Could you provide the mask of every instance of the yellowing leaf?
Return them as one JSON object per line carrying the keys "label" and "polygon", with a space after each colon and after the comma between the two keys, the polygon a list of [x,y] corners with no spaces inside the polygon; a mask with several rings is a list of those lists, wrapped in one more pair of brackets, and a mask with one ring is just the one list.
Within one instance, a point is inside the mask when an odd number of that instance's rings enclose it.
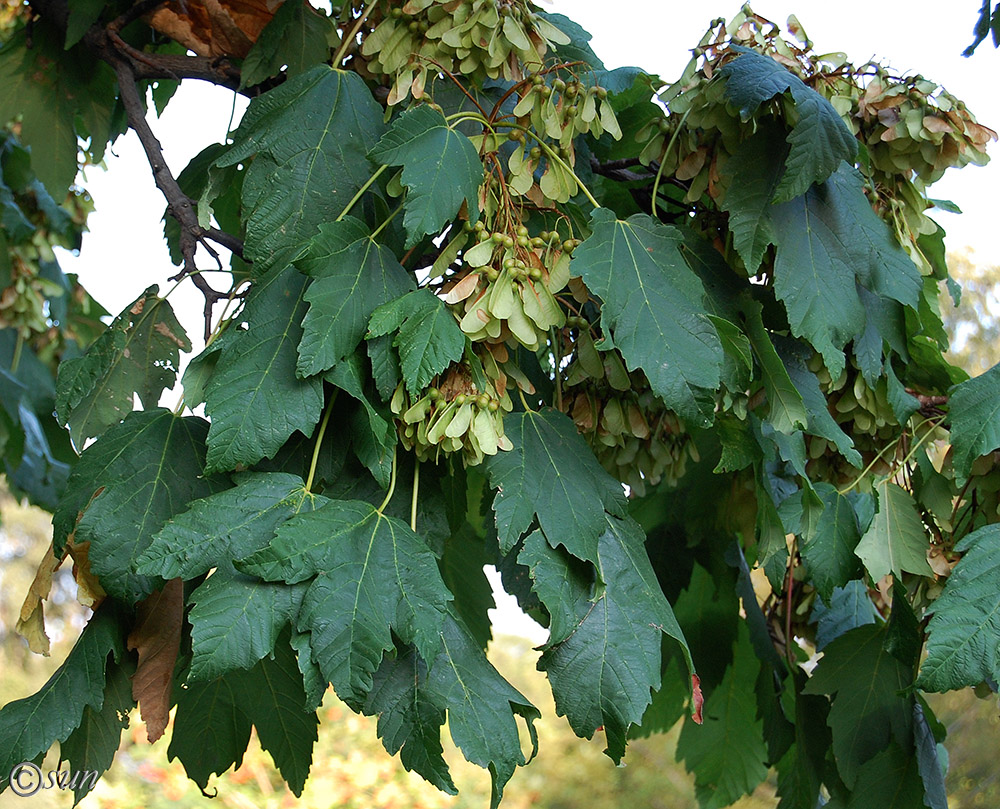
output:
{"label": "yellowing leaf", "polygon": [[71,534],[67,539],[66,547],[68,552],[73,560],[73,576],[77,584],[77,599],[83,606],[96,609],[106,596],[106,594],[97,577],[91,570],[89,556],[90,541],[75,543],[75,535]]}
{"label": "yellowing leaf", "polygon": [[50,649],[50,641],[45,631],[43,602],[48,596],[51,589],[52,577],[61,564],[62,559],[55,559],[53,544],[51,542],[40,563],[21,608],[15,631],[27,640],[30,649],[37,654],[48,656]]}

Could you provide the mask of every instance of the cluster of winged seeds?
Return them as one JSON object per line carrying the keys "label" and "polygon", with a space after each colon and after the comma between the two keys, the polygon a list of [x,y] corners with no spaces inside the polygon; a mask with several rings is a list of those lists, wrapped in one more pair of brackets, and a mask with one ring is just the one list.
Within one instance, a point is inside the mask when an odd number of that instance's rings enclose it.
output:
{"label": "cluster of winged seeds", "polygon": [[363,44],[362,55],[368,59],[366,69],[372,74],[386,77],[391,88],[388,101],[390,105],[400,104],[411,95],[417,99],[425,97],[427,79],[442,72],[465,76],[480,84],[485,79],[522,80],[525,70],[541,70],[550,45],[566,45],[571,41],[563,32],[532,10],[524,0],[410,0],[401,7],[384,1],[376,12],[381,18]]}

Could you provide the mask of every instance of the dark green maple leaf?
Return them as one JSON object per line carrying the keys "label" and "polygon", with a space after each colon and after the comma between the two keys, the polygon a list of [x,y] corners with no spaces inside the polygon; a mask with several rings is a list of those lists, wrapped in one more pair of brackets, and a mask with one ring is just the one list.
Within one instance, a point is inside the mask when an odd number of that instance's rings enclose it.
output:
{"label": "dark green maple leaf", "polygon": [[88,706],[100,712],[104,705],[107,664],[110,653],[117,662],[123,654],[123,628],[113,605],[107,602],[93,616],[65,661],[34,695],[10,702],[0,709],[0,792],[8,786],[10,774],[15,765],[23,761],[38,761],[55,741],[64,741],[80,725],[84,708]]}
{"label": "dark green maple leaf", "polygon": [[[915,308],[919,303],[922,284],[920,273],[870,206],[864,194],[861,174],[844,163],[822,184],[811,188],[802,196],[769,209],[778,248],[775,265],[775,293],[785,304],[793,334],[806,337],[823,356],[831,374],[839,375],[844,366],[843,345],[866,334],[866,326],[876,325],[872,345],[881,353],[880,331],[889,329],[879,301],[895,301]],[[877,295],[869,312],[858,284]],[[882,336],[892,341],[891,332]]]}
{"label": "dark green maple leaf", "polygon": [[[17,491],[24,492],[35,504],[51,510],[55,508],[64,492],[71,469],[69,464],[57,458],[43,424],[37,413],[51,412],[51,401],[37,390],[33,390],[7,371],[0,369],[0,423],[4,423],[4,439],[0,441],[0,450],[6,450],[7,457],[3,460],[8,482]],[[56,440],[63,437],[60,431],[50,435]]]}
{"label": "dark green maple leaf", "polygon": [[918,699],[914,704],[914,732],[917,763],[924,790],[924,804],[930,809],[948,809],[948,801],[945,774],[946,768],[939,747],[939,741],[944,742],[945,732],[936,737],[932,723],[943,731],[944,729],[924,701]]}
{"label": "dark green maple leaf", "polygon": [[729,228],[733,235],[733,244],[750,275],[756,273],[767,247],[775,242],[774,226],[767,214],[783,171],[788,148],[776,126],[765,122],[757,132],[741,144],[726,164],[725,172],[729,179],[728,189],[720,207],[729,214]]}
{"label": "dark green maple leaf", "polygon": [[[804,672],[796,671],[793,679],[786,680],[786,687],[796,684],[793,714],[786,702],[789,718],[795,724],[791,727],[794,737],[792,745],[776,766],[778,773],[778,794],[781,799],[777,809],[816,809],[823,775],[826,765],[825,761],[831,740],[830,732],[826,724],[829,708],[829,701],[823,696],[807,696],[800,693],[798,687],[806,678]],[[762,678],[768,675],[762,671]]]}
{"label": "dark green maple leaf", "polygon": [[369,154],[370,158],[384,165],[403,165],[401,182],[408,189],[405,201],[404,226],[407,233],[407,247],[413,246],[425,235],[439,233],[443,226],[456,216],[463,203],[467,201],[470,221],[475,222],[479,214],[478,192],[483,180],[483,166],[476,148],[468,137],[452,128],[441,112],[429,105],[421,105],[408,110],[396,119]]}
{"label": "dark green maple leaf", "polygon": [[222,481],[204,475],[205,437],[209,426],[201,417],[177,417],[162,409],[131,412],[124,421],[108,429],[100,439],[85,450],[75,468],[54,518],[56,543],[60,550],[79,513],[84,512],[76,526],[76,543],[91,541],[89,556],[91,567],[107,593],[134,603],[150,594],[156,585],[155,579],[137,572],[138,559],[168,519],[184,509],[190,501],[204,497],[221,488]]}
{"label": "dark green maple leaf", "polygon": [[752,685],[760,668],[745,625],[741,622],[733,649],[733,660],[721,683],[706,699],[703,710],[704,724],[697,726],[689,719],[683,724],[676,753],[695,778],[696,793],[701,809],[722,809],[753,790],[767,775],[768,750],[763,735],[763,725],[757,714],[757,702]]}
{"label": "dark green maple leaf", "polygon": [[191,627],[191,648],[192,656],[189,680],[211,680],[235,669],[248,669],[273,651],[280,632],[297,617],[307,586],[268,582],[236,572],[230,564],[220,561],[214,573],[191,593],[188,600],[193,605],[187,617]]}
{"label": "dark green maple leaf", "polygon": [[107,4],[94,0],[76,0],[68,5],[68,13],[66,29],[66,39],[65,44],[66,48],[70,48],[82,39],[87,30],[100,18],[101,12],[105,10]]}
{"label": "dark green maple leaf", "polygon": [[394,647],[392,633],[417,647],[425,658],[433,658],[438,652],[438,636],[450,596],[426,541],[400,520],[383,515],[367,502],[335,500],[308,514],[296,516],[280,527],[271,545],[236,564],[238,569],[267,580],[295,584],[313,577],[298,616],[298,630],[310,632],[315,661],[342,699],[358,705],[372,686],[371,678],[384,652]]}
{"label": "dark green maple leaf", "polygon": [[596,563],[598,559],[598,539],[608,529],[604,511],[624,517],[626,501],[622,486],[603,470],[570,419],[562,413],[547,408],[539,412],[529,411],[508,416],[505,420],[505,433],[514,446],[511,450],[494,455],[486,462],[490,483],[497,491],[493,506],[502,551],[508,554],[536,518],[547,540],[554,546],[562,545],[574,556]]}
{"label": "dark green maple leaf", "polygon": [[310,633],[294,631],[291,634],[291,645],[297,654],[297,664],[302,677],[305,694],[304,708],[308,713],[317,710],[322,703],[329,684],[323,677],[318,665],[313,659]]}
{"label": "dark green maple leaf", "polygon": [[884,645],[885,627],[868,625],[856,628],[832,641],[825,648],[823,657],[802,692],[806,694],[829,694],[834,696],[828,719],[833,738],[833,748],[840,776],[849,787],[854,787],[862,766],[887,747],[893,738],[905,748],[912,744],[912,698],[902,695],[912,683],[912,672],[886,650]]}
{"label": "dark green maple leaf", "polygon": [[138,561],[138,569],[142,574],[169,579],[179,577],[189,581],[224,562],[244,557],[268,545],[279,525],[302,510],[309,511],[327,501],[325,497],[308,493],[301,478],[296,475],[279,472],[254,473],[239,474],[236,486],[191,503],[187,510],[170,519],[154,537]]}
{"label": "dark green maple leaf", "polygon": [[495,548],[492,553],[487,543],[466,523],[461,528],[446,539],[440,562],[443,580],[453,596],[453,608],[482,649],[486,649],[492,636],[492,626],[488,612],[496,607],[490,583],[484,572],[484,566],[495,562]]}
{"label": "dark green maple leaf", "polygon": [[304,297],[310,308],[302,322],[303,335],[298,348],[298,372],[304,376],[320,373],[330,368],[354,351],[363,338],[371,315],[380,306],[414,290],[413,280],[388,248],[374,241],[367,225],[350,216],[341,220],[323,224],[311,242],[305,255],[297,260],[296,265],[314,279]]}
{"label": "dark green maple leaf", "polygon": [[447,707],[449,729],[453,740],[468,761],[488,769],[492,780],[491,809],[499,806],[505,784],[513,774],[515,767],[526,763],[521,748],[515,717],[520,716],[526,721],[533,748],[532,757],[537,751],[537,738],[533,723],[540,715],[537,709],[502,677],[490,663],[469,632],[453,615],[449,614],[440,633],[440,652],[430,665],[428,686],[437,695],[436,703]]}
{"label": "dark green maple leaf", "polygon": [[376,337],[394,333],[393,344],[399,351],[402,374],[411,395],[416,397],[429,384],[433,377],[443,371],[452,363],[462,360],[466,339],[454,316],[430,290],[420,289],[382,305],[373,313],[369,325],[369,336]]}
{"label": "dark green maple leaf", "polygon": [[656,579],[644,547],[645,535],[634,520],[608,517],[598,545],[597,574],[603,587],[583,575],[564,551],[550,546],[539,531],[528,536],[517,561],[530,568],[534,589],[552,617],[550,637],[537,666],[548,673],[558,714],[566,716],[577,735],[589,738],[603,725],[606,734],[608,755],[618,763],[624,754],[629,725],[638,724],[651,700],[651,691],[660,687],[661,641],[664,634],[679,642],[691,675],[695,672],[685,638]]}
{"label": "dark green maple leaf", "polygon": [[787,201],[802,194],[814,183],[821,183],[846,161],[853,162],[858,150],[857,140],[829,101],[772,58],[739,46],[732,46],[740,55],[721,69],[726,81],[726,95],[729,101],[740,108],[741,117],[746,121],[764,102],[788,92],[795,105],[796,120],[786,139],[790,147],[783,174],[774,194],[777,201]]}
{"label": "dark green maple leaf", "polygon": [[966,380],[950,390],[949,409],[951,417],[950,439],[953,449],[953,463],[957,482],[961,485],[969,478],[973,462],[979,457],[988,453],[1000,446],[1000,363],[979,376]]}
{"label": "dark green maple leaf", "polygon": [[410,650],[405,650],[394,658],[384,657],[364,709],[365,713],[379,715],[378,732],[390,753],[400,750],[404,765],[415,770],[440,789],[453,795],[455,791],[442,755],[440,728],[446,713],[451,737],[467,760],[490,771],[492,779],[491,809],[499,806],[504,787],[516,768],[524,763],[515,716],[524,717],[536,752],[537,738],[533,723],[540,715],[536,708],[495,670],[465,626],[449,611],[439,634],[439,651],[427,666]]}
{"label": "dark green maple leaf", "polygon": [[[740,597],[746,599],[746,595],[732,585],[732,580],[726,576],[718,581],[700,564],[695,563],[688,584],[677,598],[673,606],[674,615],[683,632],[704,693],[708,696],[721,681],[731,661],[731,646],[735,642],[740,619]],[[671,660],[681,658],[682,646],[669,649]]]}
{"label": "dark green maple leaf", "polygon": [[219,357],[218,365],[206,388],[206,412],[211,419],[208,441],[207,467],[211,470],[228,470],[251,465],[264,458],[272,458],[295,430],[309,436],[319,420],[323,404],[322,382],[318,379],[300,379],[295,375],[296,349],[302,334],[301,322],[305,311],[304,295],[307,279],[291,267],[274,271],[253,285],[238,324],[232,325]]}
{"label": "dark green maple leaf", "polygon": [[[242,689],[241,672],[234,673],[210,681],[186,683],[175,691],[176,708],[170,742],[167,752],[168,762],[179,758],[188,776],[204,791],[212,774],[221,774],[232,766],[239,767],[250,739],[252,724],[245,711],[245,696]],[[251,699],[257,699],[261,695],[255,694]]]}
{"label": "dark green maple leaf", "polygon": [[378,716],[377,733],[388,752],[393,755],[399,753],[401,762],[407,770],[416,772],[443,792],[454,796],[458,793],[443,757],[441,730],[446,718],[446,706],[435,704],[435,700],[424,698],[428,689],[426,664],[413,647],[408,647],[392,656],[386,656],[373,676],[373,686],[366,699],[363,713]]}
{"label": "dark green maple leaf", "polygon": [[221,774],[231,766],[239,767],[250,738],[251,728],[255,727],[262,747],[268,751],[293,792],[300,795],[310,767],[313,745],[317,739],[318,721],[314,710],[304,710],[305,698],[302,679],[286,635],[277,642],[273,657],[265,657],[249,671],[234,671],[213,680],[188,682],[174,692],[177,706],[170,745],[167,752],[168,760],[180,759],[189,777],[204,790],[212,774]]}
{"label": "dark green maple leaf", "polygon": [[[831,415],[826,395],[822,391],[817,377],[807,366],[809,352],[807,348],[796,341],[787,339],[779,341],[781,359],[791,381],[801,397],[807,413],[806,432],[826,439],[834,445],[847,461],[860,469],[862,465],[862,459],[853,442]],[[881,352],[881,338],[878,348]]]}
{"label": "dark green maple leaf", "polygon": [[869,596],[867,588],[863,581],[856,579],[850,581],[842,587],[835,587],[830,597],[828,608],[820,598],[814,604],[811,620],[817,624],[816,641],[817,650],[821,651],[834,639],[859,626],[875,623],[878,614]]}
{"label": "dark green maple leaf", "polygon": [[390,337],[386,336],[379,338],[374,338],[367,340],[367,351],[372,367],[372,374],[377,390],[384,400],[389,401],[392,395],[402,378],[397,355],[392,349]]}
{"label": "dark green maple leaf", "polygon": [[314,234],[319,224],[335,220],[372,173],[365,155],[366,144],[373,142],[383,133],[382,112],[360,75],[319,65],[252,100],[235,135],[232,148],[216,162],[219,167],[235,165],[257,155],[248,165],[243,185],[243,206],[247,222],[246,252],[257,273],[287,266]]}
{"label": "dark green maple leaf", "polygon": [[356,455],[370,472],[380,486],[388,489],[391,479],[393,452],[397,442],[397,434],[390,414],[386,408],[377,409],[365,392],[364,371],[361,357],[356,353],[348,356],[325,375],[327,380],[346,392],[361,404],[361,408],[356,409],[350,420],[351,441]]}
{"label": "dark green maple leaf", "polygon": [[243,707],[254,726],[262,748],[269,752],[276,766],[294,794],[300,797],[310,769],[313,746],[318,739],[318,718],[314,710],[303,710],[305,695],[302,676],[297,667],[295,652],[286,640],[280,639],[275,647],[273,656],[266,656],[242,677],[243,693]]}
{"label": "dark green maple leaf", "polygon": [[119,315],[83,356],[67,360],[60,365],[57,385],[56,412],[61,423],[69,427],[71,436],[77,447],[83,447],[86,440],[100,435],[107,427],[120,421],[133,409],[133,394],[137,394],[145,407],[155,407],[162,391],[174,386],[181,351],[190,351],[192,346],[183,328],[177,320],[169,303],[157,295],[158,287],[151,286]]}
{"label": "dark green maple leaf", "polygon": [[1000,527],[990,524],[970,533],[955,546],[955,550],[964,554],[948,578],[941,596],[927,610],[932,616],[928,628],[927,657],[922,666],[918,683],[921,688],[932,691],[949,691],[1000,678],[1000,563],[996,551],[1000,535]]}
{"label": "dark green maple leaf", "polygon": [[793,383],[783,361],[776,351],[770,335],[764,325],[761,314],[762,306],[755,301],[747,301],[744,305],[747,335],[761,368],[761,377],[769,406],[768,421],[775,430],[781,433],[789,434],[805,428],[808,422],[808,414],[801,394]]}
{"label": "dark green maple leaf", "polygon": [[895,239],[888,224],[875,213],[864,192],[865,182],[861,174],[851,166],[843,163],[823,184],[837,216],[839,232],[851,235],[845,244],[852,256],[859,281],[869,290],[883,297],[917,309],[924,281],[918,268]]}
{"label": "dark green maple leaf", "polygon": [[930,545],[928,537],[911,495],[895,483],[885,480],[877,485],[878,507],[870,525],[855,550],[856,555],[861,558],[874,582],[890,573],[899,578],[903,571],[928,576],[933,574],[925,556]]}
{"label": "dark green maple leaf", "polygon": [[181,377],[185,406],[194,409],[205,402],[205,390],[218,365],[219,356],[226,341],[227,332],[223,331],[216,339],[199,354],[191,358]]}
{"label": "dark green maple leaf", "polygon": [[95,785],[98,778],[111,767],[121,740],[121,732],[129,725],[129,711],[136,706],[132,694],[131,678],[135,671],[135,664],[126,656],[120,664],[112,662],[108,664],[102,707],[97,708],[87,705],[83,710],[80,724],[60,745],[60,759],[66,761],[73,776],[71,783],[75,799],[78,803]]}
{"label": "dark green maple leaf", "polygon": [[715,327],[725,354],[721,375],[721,381],[728,390],[745,390],[750,384],[753,367],[753,352],[749,339],[740,327],[721,317],[714,315],[708,315],[709,319]]}
{"label": "dark green maple leaf", "polygon": [[723,353],[717,332],[707,316],[702,282],[688,266],[679,250],[682,240],[680,232],[644,214],[636,214],[622,222],[609,209],[597,208],[591,216],[591,234],[574,252],[571,267],[572,275],[580,275],[591,291],[602,299],[601,322],[622,354],[630,371],[642,367],[654,392],[672,409],[693,423],[707,427],[714,412],[714,392],[719,386]]}
{"label": "dark green maple leaf", "polygon": [[925,791],[918,769],[918,760],[907,747],[892,742],[889,747],[861,765],[847,809],[870,809],[874,807],[881,809],[920,809],[925,806]]}
{"label": "dark green maple leaf", "polygon": [[809,577],[824,600],[829,602],[835,588],[842,586],[860,573],[860,562],[854,552],[861,537],[854,507],[846,496],[840,494],[834,486],[826,483],[816,483],[815,490],[824,504],[822,515],[803,535],[800,551],[808,567]]}
{"label": "dark green maple leaf", "polygon": [[[887,398],[898,423],[905,424],[909,421],[910,417],[920,409],[920,403],[918,399],[906,391],[904,386],[897,376],[890,361],[884,364],[887,387]],[[955,462],[954,448],[953,450],[953,466]],[[952,435],[951,439],[953,443],[956,437]]]}
{"label": "dark green maple leaf", "polygon": [[273,17],[257,38],[242,64],[240,74],[240,88],[254,86],[280,73],[284,67],[287,76],[294,76],[320,63],[329,61],[330,43],[328,37],[333,32],[330,19],[303,0],[288,0],[279,6]]}
{"label": "dark green maple leaf", "polygon": [[593,38],[591,33],[584,29],[579,23],[564,15],[540,10],[537,14],[553,26],[569,41],[555,43],[555,51],[563,61],[580,61],[597,71],[604,71],[604,64],[593,50],[590,44]]}
{"label": "dark green maple leaf", "polygon": [[846,245],[854,236],[843,229],[836,210],[837,199],[831,197],[828,185],[812,187],[803,196],[772,207],[770,214],[775,228],[777,251],[774,270],[774,287],[777,297],[784,303],[792,332],[796,337],[805,337],[822,356],[832,376],[839,376],[846,364],[842,348],[865,328],[866,313],[857,288],[856,266]]}

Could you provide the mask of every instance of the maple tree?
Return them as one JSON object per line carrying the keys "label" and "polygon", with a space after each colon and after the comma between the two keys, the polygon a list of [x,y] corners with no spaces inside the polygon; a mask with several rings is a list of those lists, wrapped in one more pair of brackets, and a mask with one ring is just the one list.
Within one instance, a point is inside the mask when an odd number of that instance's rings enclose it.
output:
{"label": "maple tree", "polygon": [[[551,633],[540,658],[559,711],[582,738],[604,733],[610,758],[621,761],[629,739],[683,724],[678,747],[705,807],[728,806],[776,770],[781,806],[945,805],[941,727],[922,693],[996,684],[1000,676],[1000,572],[995,549],[1000,510],[1000,366],[972,379],[945,359],[942,284],[957,298],[927,190],[948,168],[983,163],[992,132],[934,82],[816,52],[794,19],[788,37],[749,9],[711,26],[679,81],[667,84],[637,68],[605,69],[579,25],[520,0],[423,0],[338,4],[327,14],[300,0],[206,4],[41,0],[6,9],[0,63],[0,343],[0,445],[10,486],[53,513],[54,543],[28,595],[18,628],[36,651],[47,652],[43,608],[52,572],[68,555],[93,616],[67,659],[39,693],[0,708],[0,788],[17,762],[39,760],[56,741],[72,769],[107,770],[135,703],[154,741],[176,710],[169,751],[200,787],[241,760],[253,728],[293,792],[303,790],[327,687],[353,710],[376,716],[384,747],[442,791],[455,793],[440,739],[444,723],[465,758],[491,771],[494,803],[531,752],[537,709],[486,660],[492,601],[483,565],[496,564],[507,588]],[[113,320],[54,260],[52,245],[77,246],[90,202],[73,178],[127,128],[137,132],[166,203],[165,235],[180,272],[170,283],[194,283],[205,296],[205,348],[187,364],[174,411],[156,406],[193,347],[160,288],[150,287]],[[174,178],[146,119],[149,102],[162,111],[181,80],[198,78],[234,89],[252,100],[230,142],[209,146]],[[225,288],[195,260],[200,245],[230,280]]]}

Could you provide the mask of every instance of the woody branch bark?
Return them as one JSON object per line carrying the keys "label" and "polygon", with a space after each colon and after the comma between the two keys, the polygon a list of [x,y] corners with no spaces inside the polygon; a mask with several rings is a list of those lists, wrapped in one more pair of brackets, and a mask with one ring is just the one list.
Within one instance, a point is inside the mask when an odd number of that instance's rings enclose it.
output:
{"label": "woody branch bark", "polygon": [[[239,86],[239,72],[224,59],[209,59],[201,57],[155,55],[137,51],[122,40],[118,33],[124,26],[161,5],[160,0],[143,0],[105,27],[93,25],[83,37],[83,44],[115,70],[118,80],[120,100],[126,113],[129,126],[137,135],[144,150],[156,184],[166,200],[169,212],[180,225],[180,246],[184,267],[175,278],[189,276],[205,298],[204,318],[205,340],[209,337],[212,327],[212,314],[215,303],[230,296],[213,288],[195,265],[198,244],[205,248],[222,270],[222,265],[213,242],[243,258],[243,244],[240,239],[215,228],[201,226],[193,201],[183,192],[166,163],[161,145],[149,125],[137,82],[143,79],[166,79],[198,78],[235,89]],[[64,0],[34,0],[33,8],[58,26],[65,28],[68,11]]]}
{"label": "woody branch bark", "polygon": [[[225,57],[193,56],[174,54],[153,54],[137,51],[124,43],[117,34],[126,25],[162,4],[162,2],[138,2],[121,16],[106,27],[95,24],[84,35],[81,41],[97,56],[110,64],[116,55],[127,55],[131,62],[135,80],[182,79],[197,79],[220,85],[249,96],[254,96],[261,92],[259,88],[240,88],[240,70]],[[68,5],[66,0],[31,0],[30,6],[37,13],[65,31],[68,17]]]}
{"label": "woody branch bark", "polygon": [[202,228],[192,201],[182,190],[166,164],[160,143],[149,126],[130,63],[123,57],[115,60],[113,64],[118,77],[120,99],[125,110],[130,128],[137,134],[147,157],[156,184],[167,201],[169,212],[180,224],[180,246],[184,267],[177,277],[189,276],[205,298],[205,339],[209,339],[214,303],[229,296],[214,289],[197,268],[195,258],[198,243],[202,244],[222,269],[217,251],[210,244],[209,239],[217,241],[238,254],[242,254],[242,244],[236,239],[212,228]]}

